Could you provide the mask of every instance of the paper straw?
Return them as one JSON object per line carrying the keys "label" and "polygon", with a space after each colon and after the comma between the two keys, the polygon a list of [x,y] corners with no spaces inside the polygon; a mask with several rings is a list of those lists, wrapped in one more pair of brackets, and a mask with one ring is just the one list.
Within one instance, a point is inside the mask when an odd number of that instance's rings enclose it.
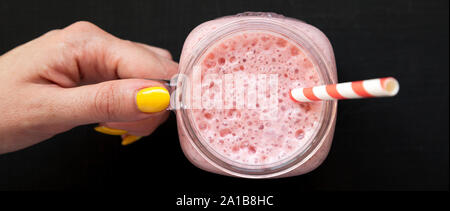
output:
{"label": "paper straw", "polygon": [[327,100],[352,99],[362,98],[381,97],[395,96],[399,90],[399,83],[395,78],[391,77],[382,78],[372,79],[360,81],[340,83],[336,84],[324,85],[307,88],[296,88],[291,90],[290,95],[291,99],[298,102],[307,102]]}

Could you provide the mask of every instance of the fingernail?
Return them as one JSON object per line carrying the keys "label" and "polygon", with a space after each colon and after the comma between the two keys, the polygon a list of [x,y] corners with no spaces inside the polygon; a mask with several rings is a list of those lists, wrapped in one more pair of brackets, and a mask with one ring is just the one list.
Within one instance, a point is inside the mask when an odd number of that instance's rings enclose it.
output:
{"label": "fingernail", "polygon": [[121,144],[124,146],[128,145],[137,141],[143,137],[141,136],[137,136],[129,135],[125,137],[122,140]]}
{"label": "fingernail", "polygon": [[116,129],[111,128],[104,126],[98,126],[93,129],[96,130],[98,132],[110,135],[123,135],[127,133],[127,131],[126,130]]}
{"label": "fingernail", "polygon": [[139,110],[143,112],[149,113],[153,113],[162,111],[168,107],[170,99],[170,95],[166,88],[160,87],[150,87],[141,90],[137,93],[136,100],[137,105]]}

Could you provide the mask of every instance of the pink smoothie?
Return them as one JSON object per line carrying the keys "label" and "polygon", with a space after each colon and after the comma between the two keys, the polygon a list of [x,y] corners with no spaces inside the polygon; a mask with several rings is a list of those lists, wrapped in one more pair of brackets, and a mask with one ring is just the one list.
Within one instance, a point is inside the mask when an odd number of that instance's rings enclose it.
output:
{"label": "pink smoothie", "polygon": [[[298,45],[286,38],[279,35],[261,31],[247,31],[242,33],[234,34],[223,39],[210,48],[201,61],[202,76],[209,74],[217,74],[221,76],[232,73],[261,74],[276,74],[278,79],[277,96],[277,105],[269,109],[261,107],[257,102],[256,108],[224,109],[200,109],[192,110],[195,125],[205,143],[221,156],[231,161],[246,165],[267,165],[287,159],[300,153],[303,148],[314,134],[318,125],[322,109],[322,102],[306,103],[295,103],[289,97],[289,89],[296,87],[309,87],[321,84],[319,76],[311,60]],[[217,92],[224,89],[222,84],[202,81],[202,92],[212,97],[222,93]],[[224,102],[234,100],[221,95]],[[264,113],[271,116],[271,118],[261,118]],[[252,85],[245,81],[244,88]],[[268,98],[271,90],[266,90]]]}
{"label": "pink smoothie", "polygon": [[[223,175],[252,178],[263,178],[288,177],[307,173],[318,167],[325,159],[331,146],[335,124],[337,102],[297,104],[291,101],[287,92],[291,88],[298,86],[313,86],[319,84],[338,82],[333,49],[328,39],[319,29],[302,21],[273,13],[248,12],[235,15],[219,18],[200,24],[186,38],[180,58],[180,73],[186,75],[192,82],[195,78],[196,73],[201,72],[203,76],[208,73],[214,73],[225,77],[231,73],[258,74],[276,75],[278,82],[277,89],[272,87],[266,91],[272,97],[274,93],[268,91],[275,90],[276,98],[270,98],[272,107],[268,109],[263,106],[250,108],[228,109],[181,109],[177,111],[177,124],[181,147],[187,159],[196,166],[204,170]],[[209,82],[203,78],[204,84],[196,81],[206,98],[219,95],[222,84]],[[248,79],[244,89],[249,92],[243,98],[248,100],[248,95],[252,95],[249,88],[254,82]],[[183,96],[187,96],[188,88],[193,86],[188,85],[181,89]],[[227,95],[222,95],[223,101],[229,101]],[[222,86],[223,91],[229,89]],[[273,117],[267,119],[263,116]]]}

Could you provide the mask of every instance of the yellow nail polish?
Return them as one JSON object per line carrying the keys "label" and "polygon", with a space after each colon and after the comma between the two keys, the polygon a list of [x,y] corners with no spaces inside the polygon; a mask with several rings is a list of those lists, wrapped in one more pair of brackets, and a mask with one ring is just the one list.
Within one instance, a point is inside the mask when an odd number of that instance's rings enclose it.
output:
{"label": "yellow nail polish", "polygon": [[121,143],[124,146],[128,145],[137,141],[142,138],[142,136],[138,136],[128,135],[129,136],[124,137]]}
{"label": "yellow nail polish", "polygon": [[160,87],[150,87],[141,90],[137,93],[136,100],[137,105],[139,110],[143,112],[149,113],[153,113],[162,111],[168,107],[170,99],[170,95],[166,88]]}
{"label": "yellow nail polish", "polygon": [[110,135],[123,135],[127,133],[127,131],[126,130],[116,129],[111,128],[104,126],[98,126],[93,129],[96,130],[98,132]]}

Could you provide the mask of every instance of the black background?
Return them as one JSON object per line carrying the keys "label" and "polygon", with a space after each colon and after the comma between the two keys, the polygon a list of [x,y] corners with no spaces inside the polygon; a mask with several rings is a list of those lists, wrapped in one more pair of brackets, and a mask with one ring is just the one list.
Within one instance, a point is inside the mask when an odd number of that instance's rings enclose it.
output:
{"label": "black background", "polygon": [[96,133],[93,129],[93,125],[81,126],[34,146],[17,152],[0,155],[0,190],[146,190],[174,203],[175,197],[184,194],[193,195],[231,193],[254,193],[279,195],[278,201],[288,194],[289,190],[297,192],[312,190],[448,190],[449,148],[448,80],[449,76],[449,9],[447,0],[437,1],[360,1],[354,0],[332,1],[176,1],[172,0],[156,1],[53,1],[9,1],[1,0],[0,5],[0,55],[54,28],[62,28],[78,20],[86,20],[121,38],[145,43],[168,49],[178,61],[183,43],[189,32],[196,26],[208,20],[245,11],[271,11],[303,20],[317,27],[327,35],[333,45],[337,64],[339,82],[387,76],[394,76],[400,81],[401,87],[399,94],[393,98],[339,101],[335,136],[331,150],[325,162],[314,171],[305,175],[283,179],[265,180],[253,180],[227,177],[205,172],[193,166],[184,156],[179,145],[174,113],[154,134],[126,147],[120,146],[120,138]]}

